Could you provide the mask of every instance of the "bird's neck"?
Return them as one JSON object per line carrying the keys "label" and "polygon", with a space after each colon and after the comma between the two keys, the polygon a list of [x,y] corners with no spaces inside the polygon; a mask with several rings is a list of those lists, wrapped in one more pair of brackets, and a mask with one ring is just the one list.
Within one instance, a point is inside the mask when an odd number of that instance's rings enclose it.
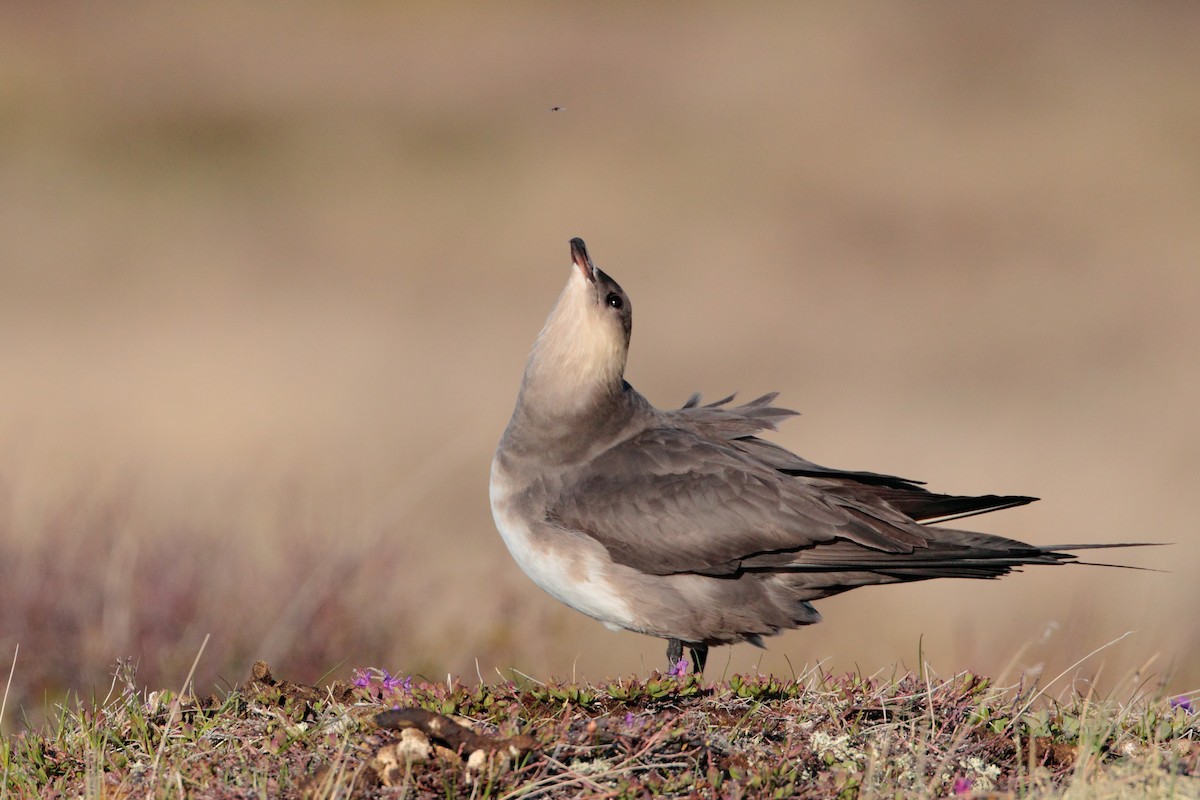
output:
{"label": "bird's neck", "polygon": [[526,366],[524,378],[526,384],[533,384],[543,393],[556,393],[562,407],[589,402],[591,398],[614,394],[620,390],[627,357],[628,342],[613,326],[601,324],[595,319],[595,312],[589,306],[588,290],[582,279],[573,278],[559,297],[536,340]]}
{"label": "bird's neck", "polygon": [[542,380],[537,372],[527,370],[509,429],[520,432],[526,444],[537,449],[561,450],[564,456],[579,449],[591,450],[595,443],[608,439],[625,427],[635,410],[633,399],[637,394],[619,376],[615,384],[606,381],[576,385],[572,391],[563,391],[562,381]]}
{"label": "bird's neck", "polygon": [[587,288],[579,278],[568,283],[538,336],[526,365],[519,396],[505,439],[509,447],[554,454],[566,461],[601,447],[624,430],[646,401],[622,380],[629,342],[611,326],[597,324],[588,307]]}

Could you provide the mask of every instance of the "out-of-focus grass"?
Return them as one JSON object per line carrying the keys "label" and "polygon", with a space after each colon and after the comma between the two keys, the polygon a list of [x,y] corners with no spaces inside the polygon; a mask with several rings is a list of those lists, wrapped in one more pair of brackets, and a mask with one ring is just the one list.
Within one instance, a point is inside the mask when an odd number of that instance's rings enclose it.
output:
{"label": "out-of-focus grass", "polygon": [[1183,691],[1200,684],[1195,626],[1180,626],[1200,598],[1186,567],[1199,556],[1191,498],[1200,475],[1197,352],[1200,292],[1199,54],[1192,7],[840,7],[472,8],[281,9],[219,2],[186,9],[131,1],[98,8],[12,3],[0,8],[0,658],[21,645],[6,725],[40,714],[61,692],[101,686],[114,659],[132,655],[151,686],[179,673],[211,632],[201,685],[242,674],[256,656],[309,681],[343,663],[389,663],[430,675],[508,669],[596,678],[662,663],[662,643],[607,631],[546,598],[517,571],[494,532],[485,500],[488,460],[511,407],[524,355],[566,273],[566,239],[580,234],[637,306],[630,379],[657,403],[679,403],[692,392],[778,391],[806,416],[785,426],[778,440],[819,462],[912,475],[946,491],[1034,493],[1045,501],[976,524],[1035,542],[1175,540],[1173,549],[1121,554],[1130,563],[1175,569],[1168,575],[1076,569],[1040,570],[992,584],[956,582],[862,591],[821,604],[828,623],[729,653],[729,673],[826,658],[831,669],[913,662],[922,634],[927,656],[942,669],[1057,673],[1077,653],[1132,629],[1138,633],[1105,654],[1102,680],[1144,665]]}

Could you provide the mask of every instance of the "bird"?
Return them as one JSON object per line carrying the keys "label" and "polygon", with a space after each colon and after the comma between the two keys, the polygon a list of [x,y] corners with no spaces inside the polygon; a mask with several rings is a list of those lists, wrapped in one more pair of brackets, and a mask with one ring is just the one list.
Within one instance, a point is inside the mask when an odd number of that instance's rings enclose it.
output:
{"label": "bird", "polygon": [[1024,505],[1038,498],[1018,495],[963,496],[930,492],[918,481],[880,473],[829,468],[813,463],[760,436],[797,412],[774,405],[775,392],[737,405],[732,396],[703,405],[698,394],[676,409],[657,409],[624,378],[633,322],[630,298],[617,282],[594,264],[582,239],[570,239],[571,266],[568,280],[536,339],[526,362],[514,410],[493,457],[489,485],[490,502],[496,527],[518,567],[552,597],[615,630],[627,630],[667,640],[667,666],[681,675],[686,645],[694,673],[703,673],[710,647],[745,642],[762,647],[764,637],[821,621],[813,601],[863,586],[946,578],[997,578],[1027,565],[1082,563],[1071,551],[1144,544],[1128,543],[1039,546],[999,536],[942,526],[958,518]]}

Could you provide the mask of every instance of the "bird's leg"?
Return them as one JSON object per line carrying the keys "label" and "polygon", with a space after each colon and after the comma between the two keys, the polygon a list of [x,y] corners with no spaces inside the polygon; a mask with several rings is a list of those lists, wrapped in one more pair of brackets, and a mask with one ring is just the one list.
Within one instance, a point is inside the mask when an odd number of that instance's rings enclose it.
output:
{"label": "bird's leg", "polygon": [[693,673],[698,675],[702,674],[705,668],[708,652],[708,645],[702,644],[688,645],[693,659]]}
{"label": "bird's leg", "polygon": [[[703,674],[708,654],[708,646],[704,644],[694,644],[688,643],[688,649],[692,659],[692,672],[696,674]],[[667,656],[670,671],[675,671],[683,656],[683,649],[684,643],[678,639],[668,639]]]}
{"label": "bird's leg", "polygon": [[683,656],[683,643],[680,639],[668,639],[667,655],[669,670],[674,670],[676,666]]}

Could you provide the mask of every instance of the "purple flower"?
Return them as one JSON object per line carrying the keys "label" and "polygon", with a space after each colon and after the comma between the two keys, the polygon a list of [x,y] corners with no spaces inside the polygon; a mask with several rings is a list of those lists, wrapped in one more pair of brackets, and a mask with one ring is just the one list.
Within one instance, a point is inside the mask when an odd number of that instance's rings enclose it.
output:
{"label": "purple flower", "polygon": [[382,683],[385,691],[395,693],[393,692],[401,691],[407,694],[411,692],[412,678],[408,676],[401,678],[398,676],[393,676],[386,670],[382,670]]}
{"label": "purple flower", "polygon": [[1194,712],[1194,706],[1192,701],[1187,695],[1182,695],[1170,699],[1169,704],[1172,709],[1183,709],[1185,712],[1190,714]]}
{"label": "purple flower", "polygon": [[636,718],[632,712],[627,712],[624,718],[624,722],[626,726],[632,727],[636,722]]}
{"label": "purple flower", "polygon": [[385,669],[369,668],[365,669],[355,670],[354,674],[353,685],[358,688],[365,689],[371,689],[378,678],[382,692],[390,693],[402,692],[410,695],[412,686],[412,676],[403,677],[395,676]]}
{"label": "purple flower", "polygon": [[674,677],[685,677],[690,663],[685,659],[680,658],[669,670],[669,674]]}
{"label": "purple flower", "polygon": [[953,795],[965,795],[971,792],[973,786],[973,782],[969,777],[961,776],[955,779],[952,789]]}

